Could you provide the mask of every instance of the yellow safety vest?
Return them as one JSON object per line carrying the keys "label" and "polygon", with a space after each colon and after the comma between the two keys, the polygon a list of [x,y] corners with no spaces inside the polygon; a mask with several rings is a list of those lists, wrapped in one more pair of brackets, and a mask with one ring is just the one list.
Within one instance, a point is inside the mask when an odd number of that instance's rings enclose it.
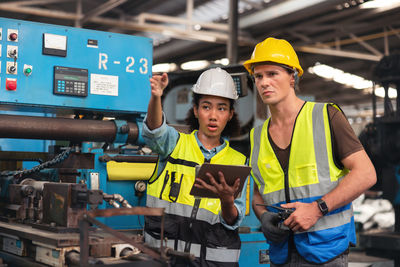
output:
{"label": "yellow safety vest", "polygon": [[[265,203],[271,205],[277,205],[295,201],[310,203],[321,197],[335,188],[341,179],[347,174],[349,170],[339,168],[335,163],[333,153],[329,118],[327,108],[328,104],[306,102],[297,116],[293,131],[291,143],[289,161],[287,170],[282,169],[268,138],[268,127],[270,119],[266,120],[264,124],[252,130],[250,135],[251,149],[250,163],[253,176]],[[352,206],[350,204],[330,212],[322,218],[311,228],[306,232],[296,233],[294,237],[296,247],[300,254],[309,261],[317,263],[323,263],[335,257],[347,249],[350,243],[355,243],[354,227]],[[271,260],[277,264],[283,264],[287,259],[287,246],[271,243],[270,252]],[[330,248],[325,250],[327,243],[332,241]]]}
{"label": "yellow safety vest", "polygon": [[[149,181],[147,192],[147,206],[165,208],[165,237],[169,238],[167,245],[179,251],[193,252],[199,262],[213,261],[220,266],[236,266],[240,253],[240,241],[237,230],[228,230],[221,224],[219,214],[221,210],[220,199],[206,198],[197,199],[189,193],[195,181],[195,166],[203,164],[205,159],[197,143],[195,131],[190,134],[179,133],[179,138],[176,146],[167,159],[167,163],[161,173],[157,176],[157,170]],[[244,165],[247,157],[229,146],[229,142],[226,141],[226,146],[219,152],[211,158],[210,163]],[[145,242],[155,246],[159,245],[159,222],[157,218],[146,218],[145,235]]]}

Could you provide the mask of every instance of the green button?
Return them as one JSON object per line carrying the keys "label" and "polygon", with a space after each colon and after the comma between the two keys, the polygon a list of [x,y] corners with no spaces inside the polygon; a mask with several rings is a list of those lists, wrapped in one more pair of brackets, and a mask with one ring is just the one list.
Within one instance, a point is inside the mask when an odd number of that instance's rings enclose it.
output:
{"label": "green button", "polygon": [[32,70],[31,68],[27,68],[26,70],[25,68],[25,73],[28,74],[29,74],[33,71]]}

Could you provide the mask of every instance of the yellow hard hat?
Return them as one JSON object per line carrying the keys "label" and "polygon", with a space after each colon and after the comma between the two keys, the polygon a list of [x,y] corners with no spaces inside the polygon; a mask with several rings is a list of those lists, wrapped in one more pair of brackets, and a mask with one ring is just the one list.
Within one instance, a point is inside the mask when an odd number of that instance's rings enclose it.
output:
{"label": "yellow hard hat", "polygon": [[244,62],[244,66],[251,75],[252,73],[252,68],[251,68],[254,63],[265,62],[272,62],[286,65],[297,70],[299,76],[303,75],[303,70],[300,65],[297,55],[290,43],[283,39],[278,39],[270,37],[257,44],[252,54],[250,59]]}

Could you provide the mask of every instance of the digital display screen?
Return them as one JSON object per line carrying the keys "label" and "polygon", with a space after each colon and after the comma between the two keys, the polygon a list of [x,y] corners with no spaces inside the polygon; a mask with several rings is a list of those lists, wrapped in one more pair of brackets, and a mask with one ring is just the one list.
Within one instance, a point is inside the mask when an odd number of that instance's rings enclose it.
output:
{"label": "digital display screen", "polygon": [[56,74],[55,77],[55,79],[60,80],[64,80],[77,81],[86,82],[88,81],[88,77],[86,76],[75,75],[65,74]]}

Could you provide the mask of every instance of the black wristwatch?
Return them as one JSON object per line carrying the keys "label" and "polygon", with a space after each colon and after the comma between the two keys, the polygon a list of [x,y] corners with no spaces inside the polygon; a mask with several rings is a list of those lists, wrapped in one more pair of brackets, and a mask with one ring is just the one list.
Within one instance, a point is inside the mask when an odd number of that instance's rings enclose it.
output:
{"label": "black wristwatch", "polygon": [[329,212],[328,207],[325,201],[321,199],[317,199],[316,201],[321,212],[324,217],[328,212]]}

